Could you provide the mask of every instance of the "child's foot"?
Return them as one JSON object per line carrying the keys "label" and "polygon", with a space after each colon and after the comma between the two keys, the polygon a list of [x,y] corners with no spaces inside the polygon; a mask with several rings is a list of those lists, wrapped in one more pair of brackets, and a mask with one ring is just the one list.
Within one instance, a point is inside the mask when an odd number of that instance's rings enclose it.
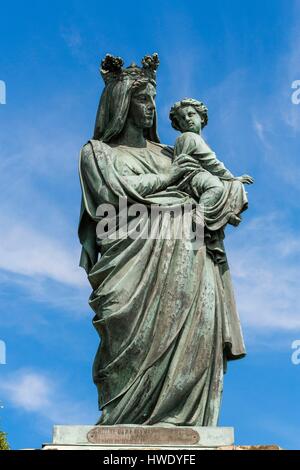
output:
{"label": "child's foot", "polygon": [[236,227],[238,226],[242,219],[238,216],[234,214],[232,214],[229,219],[228,222],[230,224]]}

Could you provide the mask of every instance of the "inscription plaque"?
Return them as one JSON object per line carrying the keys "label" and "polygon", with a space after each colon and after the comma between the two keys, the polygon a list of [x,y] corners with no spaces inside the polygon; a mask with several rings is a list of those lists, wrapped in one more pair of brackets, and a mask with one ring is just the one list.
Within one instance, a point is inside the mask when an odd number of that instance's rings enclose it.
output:
{"label": "inscription plaque", "polygon": [[117,426],[111,427],[97,426],[89,431],[87,435],[88,442],[95,444],[108,444],[125,445],[129,444],[142,445],[195,445],[199,443],[200,439],[199,433],[194,429],[190,429],[186,428],[182,429],[155,427],[141,427]]}

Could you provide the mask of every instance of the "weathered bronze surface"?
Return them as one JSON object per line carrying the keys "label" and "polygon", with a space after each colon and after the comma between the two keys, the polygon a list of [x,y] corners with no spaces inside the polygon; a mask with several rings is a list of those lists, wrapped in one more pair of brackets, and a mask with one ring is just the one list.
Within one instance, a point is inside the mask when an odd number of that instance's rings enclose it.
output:
{"label": "weathered bronze surface", "polygon": [[[224,368],[229,360],[241,358],[246,354],[223,240],[227,224],[238,225],[241,220],[240,213],[247,208],[247,198],[243,184],[254,181],[250,176],[234,177],[219,161],[199,133],[207,121],[203,104],[190,99],[180,103],[170,117],[180,120],[181,126],[174,126],[184,131],[175,149],[160,143],[157,131],[156,94],[156,70],[158,66],[158,55],[143,58],[141,68],[135,64],[123,69],[123,59],[107,55],[102,64],[101,72],[105,83],[98,110],[93,138],[82,148],[79,167],[82,195],[79,236],[82,247],[81,265],[86,271],[93,290],[89,302],[95,314],[93,324],[101,339],[93,367],[93,378],[98,390],[98,403],[102,413],[98,425],[126,425],[130,424],[158,426],[164,424],[179,426],[217,426],[223,387]],[[183,219],[168,216],[167,210],[184,210],[187,206],[198,207],[203,202],[205,206],[203,217],[204,244],[196,250],[191,240],[169,237],[169,233],[181,233]],[[125,230],[120,201],[126,199],[130,212],[130,227]],[[161,211],[155,221],[156,237],[148,237],[152,208]],[[197,214],[193,212],[193,219],[187,224],[189,229],[198,224]],[[147,213],[141,224],[141,212]]]}

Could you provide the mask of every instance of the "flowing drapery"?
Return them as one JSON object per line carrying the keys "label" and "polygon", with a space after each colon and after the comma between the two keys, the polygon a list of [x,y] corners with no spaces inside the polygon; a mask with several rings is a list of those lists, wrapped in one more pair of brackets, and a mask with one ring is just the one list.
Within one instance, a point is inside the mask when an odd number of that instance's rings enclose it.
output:
{"label": "flowing drapery", "polygon": [[[102,339],[94,361],[93,374],[98,390],[101,413],[100,424],[150,424],[167,423],[177,425],[216,425],[222,393],[224,366],[228,360],[244,357],[245,351],[222,239],[222,231],[211,232],[211,242],[195,251],[186,240],[168,238],[165,233],[176,233],[176,226],[182,220],[162,212],[156,222],[160,237],[155,239],[144,236],[149,227],[146,222],[135,240],[129,237],[101,240],[96,238],[97,210],[98,204],[109,203],[118,208],[119,198],[126,198],[129,204],[140,203],[146,206],[181,207],[192,201],[189,196],[173,187],[168,191],[165,178],[170,168],[171,162],[169,148],[149,142],[146,149],[137,149],[121,146],[114,148],[94,139],[83,148],[80,160],[80,174],[83,196],[79,234],[83,246],[81,264],[86,269],[93,289],[90,304],[95,313],[93,324]],[[214,208],[215,218],[222,214],[231,200],[223,198],[219,207]]]}

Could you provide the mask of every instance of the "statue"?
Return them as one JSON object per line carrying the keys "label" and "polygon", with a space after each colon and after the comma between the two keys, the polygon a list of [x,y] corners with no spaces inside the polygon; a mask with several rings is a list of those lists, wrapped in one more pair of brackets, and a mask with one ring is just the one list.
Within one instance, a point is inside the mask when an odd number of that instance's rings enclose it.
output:
{"label": "statue", "polygon": [[[223,242],[225,225],[230,222],[236,225],[240,222],[240,214],[248,206],[243,184],[253,182],[252,177],[235,178],[223,169],[228,181],[224,181],[206,170],[202,160],[211,151],[199,135],[200,128],[183,127],[183,132],[194,133],[176,142],[175,153],[171,147],[161,144],[158,137],[155,100],[156,92],[156,71],[159,63],[157,54],[143,58],[142,67],[132,64],[126,69],[121,58],[107,55],[100,67],[105,84],[97,113],[94,136],[82,149],[80,157],[80,178],[82,190],[82,202],[78,236],[83,247],[80,264],[86,271],[93,290],[89,302],[95,314],[93,322],[101,340],[93,365],[93,377],[98,390],[99,404],[102,414],[97,424],[104,425],[124,424],[186,426],[217,426],[226,362],[241,358],[246,354]],[[118,210],[119,198],[125,198],[129,207],[139,203],[145,207],[174,208],[182,208],[188,204],[196,205],[211,194],[215,202],[204,204],[204,246],[195,250],[183,240],[164,237],[164,233],[178,223],[177,217],[166,217],[163,210],[158,219],[159,238],[146,238],[147,223],[142,225],[136,237],[98,237],[97,225],[104,217],[96,210],[103,204],[114,206],[116,216],[113,221],[116,227],[121,223]],[[174,127],[182,125],[186,109],[184,104],[171,109],[171,118]],[[197,102],[189,100],[197,122]],[[214,178],[213,191],[202,179]],[[131,227],[140,221],[138,216],[131,215]],[[178,109],[183,109],[182,120],[178,119]]]}
{"label": "statue", "polygon": [[198,199],[205,212],[206,226],[209,228],[208,222],[209,216],[213,217],[214,206],[217,204],[217,210],[220,210],[221,202],[221,198],[229,198],[232,202],[232,211],[228,212],[228,206],[224,205],[225,212],[222,226],[225,226],[225,221],[236,227],[241,221],[240,214],[247,206],[244,190],[241,185],[234,183],[234,181],[239,181],[245,184],[253,184],[253,178],[247,175],[236,177],[218,160],[215,154],[209,147],[201,136],[202,130],[207,124],[208,120],[208,110],[204,104],[194,99],[185,99],[172,106],[170,113],[170,117],[173,127],[183,133],[176,140],[174,151],[175,158],[183,154],[192,155],[199,164],[198,169],[186,175],[182,182],[177,184],[177,189],[183,189],[192,193],[193,198]]}

